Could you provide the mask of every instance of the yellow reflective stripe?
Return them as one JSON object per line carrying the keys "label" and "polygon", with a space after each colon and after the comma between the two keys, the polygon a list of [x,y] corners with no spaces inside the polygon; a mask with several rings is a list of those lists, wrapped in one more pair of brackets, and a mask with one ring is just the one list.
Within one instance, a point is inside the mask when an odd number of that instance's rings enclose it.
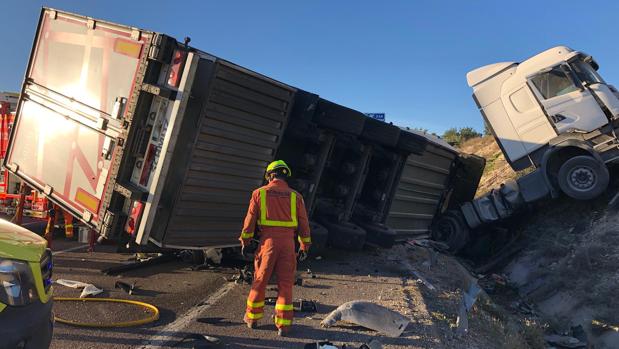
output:
{"label": "yellow reflective stripe", "polygon": [[241,235],[241,238],[244,239],[248,239],[254,237],[254,233],[243,232]]}
{"label": "yellow reflective stripe", "polygon": [[276,310],[286,311],[290,311],[293,310],[293,305],[291,304],[276,304],[275,309]]}
{"label": "yellow reflective stripe", "polygon": [[299,243],[303,243],[308,244],[306,243],[311,243],[311,237],[303,237],[299,235],[298,238]]}
{"label": "yellow reflective stripe", "polygon": [[247,312],[246,314],[247,318],[254,320],[257,320],[262,318],[264,314],[262,313],[255,313]]}
{"label": "yellow reflective stripe", "polygon": [[259,224],[263,226],[286,227],[298,227],[297,212],[296,207],[297,197],[296,192],[291,192],[290,198],[291,212],[291,221],[285,221],[271,220],[267,219],[268,210],[266,196],[266,189],[260,189],[260,217]]}
{"label": "yellow reflective stripe", "polygon": [[280,318],[276,316],[275,319],[275,324],[278,325],[288,325],[288,326],[292,324],[292,320]]}
{"label": "yellow reflective stripe", "polygon": [[248,300],[247,302],[247,306],[251,308],[260,308],[264,307],[264,301],[258,302],[252,302]]}

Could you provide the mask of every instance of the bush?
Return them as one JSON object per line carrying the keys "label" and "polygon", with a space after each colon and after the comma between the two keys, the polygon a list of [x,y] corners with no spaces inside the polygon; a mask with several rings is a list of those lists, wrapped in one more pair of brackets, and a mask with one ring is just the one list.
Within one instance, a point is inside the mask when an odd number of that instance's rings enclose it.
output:
{"label": "bush", "polygon": [[452,145],[458,145],[470,139],[480,137],[483,135],[471,127],[464,127],[459,129],[455,128],[451,128],[446,130],[443,134],[442,138],[447,142]]}

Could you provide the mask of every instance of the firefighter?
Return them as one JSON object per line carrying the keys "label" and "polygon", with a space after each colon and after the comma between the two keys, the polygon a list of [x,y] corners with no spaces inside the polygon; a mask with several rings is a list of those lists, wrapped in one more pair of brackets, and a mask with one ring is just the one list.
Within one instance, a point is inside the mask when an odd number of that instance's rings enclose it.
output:
{"label": "firefighter", "polygon": [[65,230],[65,234],[66,238],[71,239],[73,239],[74,235],[73,224],[73,217],[69,212],[65,211],[63,211],[64,224]]}
{"label": "firefighter", "polygon": [[53,231],[54,227],[58,224],[61,213],[64,219],[65,237],[71,240],[74,236],[73,223],[73,216],[69,212],[62,210],[58,205],[54,204],[48,212],[48,219],[44,237],[47,239],[50,246],[53,236]]}
{"label": "firefighter", "polygon": [[46,227],[44,237],[48,242],[48,247],[52,248],[51,247],[53,238],[53,231],[55,226],[58,222],[60,212],[60,208],[56,205],[49,202],[48,218]]}
{"label": "firefighter", "polygon": [[[260,242],[255,252],[254,263],[255,267],[254,278],[247,301],[247,306],[244,320],[249,328],[256,328],[258,321],[264,316],[264,307],[265,291],[271,275],[275,273],[277,279],[278,297],[276,302],[274,320],[280,336],[287,335],[291,327],[293,317],[292,290],[295,277],[297,258],[304,260],[311,244],[310,231],[306,209],[302,196],[288,186],[286,179],[291,176],[291,171],[287,164],[280,159],[269,164],[266,170],[265,178],[268,184],[253,191],[240,239],[243,256],[253,237],[259,238]],[[295,232],[300,246],[298,256],[295,252]]]}

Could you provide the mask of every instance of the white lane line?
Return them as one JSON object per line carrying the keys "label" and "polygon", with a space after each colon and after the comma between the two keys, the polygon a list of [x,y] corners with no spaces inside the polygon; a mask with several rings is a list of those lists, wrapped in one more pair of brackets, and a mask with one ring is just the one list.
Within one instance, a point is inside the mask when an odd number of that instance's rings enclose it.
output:
{"label": "white lane line", "polygon": [[237,285],[233,283],[227,283],[216,291],[209,297],[203,301],[199,305],[192,308],[173,322],[169,324],[149,339],[144,341],[139,349],[151,349],[163,347],[167,345],[171,345],[181,340],[183,338],[178,337],[179,332],[184,330],[186,328],[205,311],[221,299]]}
{"label": "white lane line", "polygon": [[68,252],[70,252],[86,248],[90,245],[85,244],[87,245],[83,245],[77,246],[63,250],[57,251],[52,252],[52,255],[56,255]]}

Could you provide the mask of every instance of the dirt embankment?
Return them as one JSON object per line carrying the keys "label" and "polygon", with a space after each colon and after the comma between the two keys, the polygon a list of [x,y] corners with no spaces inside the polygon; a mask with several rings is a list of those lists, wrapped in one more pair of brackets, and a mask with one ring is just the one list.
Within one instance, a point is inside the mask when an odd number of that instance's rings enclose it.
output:
{"label": "dirt embankment", "polygon": [[[518,236],[524,247],[507,266],[494,272],[506,275],[508,283],[517,291],[512,300],[514,307],[522,309],[522,304],[532,306],[534,315],[547,324],[547,332],[574,335],[582,329],[586,335],[588,343],[596,348],[619,348],[619,299],[616,295],[619,285],[619,210],[610,208],[607,204],[619,188],[619,178],[617,171],[611,171],[611,184],[607,193],[594,200],[584,202],[562,197],[537,203],[511,221],[507,226],[514,236]],[[485,157],[488,162],[476,195],[481,195],[510,179],[517,178],[519,174],[512,170],[492,137],[483,137],[467,141],[459,149]]]}
{"label": "dirt embankment", "polygon": [[500,186],[500,184],[517,177],[519,174],[512,170],[496,142],[492,136],[486,136],[475,138],[468,140],[462,144],[459,148],[462,152],[473,154],[486,158],[486,166],[476,194],[477,197],[484,194],[492,189]]}

